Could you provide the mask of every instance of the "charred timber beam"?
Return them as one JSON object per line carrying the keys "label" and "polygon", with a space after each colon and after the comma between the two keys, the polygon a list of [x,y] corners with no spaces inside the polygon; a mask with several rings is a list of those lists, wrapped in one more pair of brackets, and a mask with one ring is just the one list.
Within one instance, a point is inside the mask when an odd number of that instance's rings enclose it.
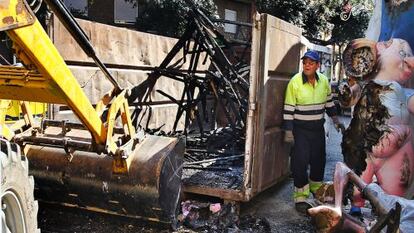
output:
{"label": "charred timber beam", "polygon": [[[162,75],[158,72],[156,71],[152,73],[151,73],[148,78],[144,85],[144,86],[139,85],[131,89],[131,94],[128,98],[128,103],[133,103],[136,99],[143,100],[143,103],[147,101],[154,86],[156,82],[156,80]],[[193,31],[194,31],[193,27],[188,27],[181,38],[179,40],[173,47],[167,55],[166,57],[161,64],[160,63],[159,69],[163,69],[167,68],[168,65],[185,44],[192,36]],[[144,88],[148,90],[145,92],[143,91]],[[141,96],[141,95],[145,95],[146,96]]]}
{"label": "charred timber beam", "polygon": [[224,167],[210,166],[205,167],[201,166],[188,165],[184,165],[183,168],[187,169],[204,170],[222,171],[232,171],[232,169],[228,167]]}
{"label": "charred timber beam", "polygon": [[[233,155],[236,153],[234,152],[224,152],[215,150],[211,150],[195,148],[187,148],[186,151],[192,153],[196,153],[211,154],[228,155]],[[209,136],[213,136],[215,135],[211,135]]]}
{"label": "charred timber beam", "polygon": [[236,156],[218,157],[220,158],[207,159],[191,162],[185,162],[185,165],[195,165],[199,164],[215,162],[222,161],[232,161],[237,160],[244,157],[244,155],[234,155]]}
{"label": "charred timber beam", "polygon": [[[235,70],[233,66],[224,53],[213,37],[203,30],[203,28],[199,21],[195,20],[194,21],[197,29],[203,36],[203,40],[209,44],[212,48],[213,50],[209,49],[209,54],[213,59],[213,60],[217,62],[220,69],[218,70],[224,70],[230,72],[226,75],[234,76],[232,77],[238,77],[238,73]],[[213,24],[212,27],[216,33],[217,34],[219,34],[215,28]]]}
{"label": "charred timber beam", "polygon": [[222,19],[214,19],[213,22],[224,23],[232,24],[240,26],[250,27],[250,29],[253,25],[254,24],[243,22],[237,21],[233,21]]}

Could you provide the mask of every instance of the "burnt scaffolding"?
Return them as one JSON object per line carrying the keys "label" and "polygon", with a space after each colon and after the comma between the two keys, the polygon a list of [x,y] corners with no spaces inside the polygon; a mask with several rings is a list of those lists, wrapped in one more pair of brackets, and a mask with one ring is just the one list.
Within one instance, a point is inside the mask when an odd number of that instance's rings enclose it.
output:
{"label": "burnt scaffolding", "polygon": [[[251,39],[251,24],[218,20],[214,23],[190,0],[186,0],[189,7],[187,28],[184,33],[167,55],[161,64],[150,73],[145,81],[131,90],[129,102],[135,109],[132,115],[133,124],[151,134],[186,138],[186,150],[184,160],[184,183],[199,184],[221,188],[240,189],[242,184],[245,145],[246,117],[248,109]],[[161,126],[155,129],[149,127],[149,122],[152,116],[151,95],[154,91],[164,96],[178,106],[172,130],[168,132],[163,131]],[[176,98],[162,90],[154,90],[156,82],[162,76],[176,81],[184,85],[180,99]],[[237,32],[233,38],[220,31],[218,26],[231,23],[236,25]],[[184,116],[184,130],[177,130],[177,125]],[[198,70],[200,66],[205,65],[208,61],[210,65],[208,69]],[[188,68],[182,70],[182,64],[189,62]],[[183,53],[177,61],[172,60]]]}

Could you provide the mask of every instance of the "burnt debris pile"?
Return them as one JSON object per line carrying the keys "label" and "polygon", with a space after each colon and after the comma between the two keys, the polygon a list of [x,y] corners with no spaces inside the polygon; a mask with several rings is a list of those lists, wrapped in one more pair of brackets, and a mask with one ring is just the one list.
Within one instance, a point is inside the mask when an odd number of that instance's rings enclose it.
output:
{"label": "burnt debris pile", "polygon": [[237,205],[230,203],[217,203],[201,202],[193,200],[188,200],[181,203],[181,212],[178,218],[179,222],[179,226],[176,232],[178,233],[185,232],[193,232],[188,229],[191,229],[197,232],[207,232],[211,233],[218,232],[263,233],[271,233],[271,228],[269,222],[264,218],[259,218],[249,215],[239,216]]}

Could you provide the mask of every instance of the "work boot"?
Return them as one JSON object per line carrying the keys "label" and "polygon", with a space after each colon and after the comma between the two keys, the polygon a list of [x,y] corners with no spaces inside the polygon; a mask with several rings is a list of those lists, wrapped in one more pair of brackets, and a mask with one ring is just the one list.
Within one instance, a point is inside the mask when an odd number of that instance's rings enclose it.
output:
{"label": "work boot", "polygon": [[314,198],[322,204],[327,203],[329,203],[334,204],[335,194],[334,186],[332,182],[328,182],[326,183],[322,183],[320,187],[314,191],[312,191],[312,184],[311,187],[311,193],[312,193]]}
{"label": "work boot", "polygon": [[310,180],[309,184],[310,188],[310,192],[314,193],[312,194],[316,193],[319,188],[322,188],[320,187],[324,184],[323,183],[322,181],[314,181]]}
{"label": "work boot", "polygon": [[308,214],[307,211],[309,209],[315,207],[311,202],[310,200],[306,200],[301,202],[296,202],[295,205],[295,209],[300,213],[304,214]]}
{"label": "work boot", "polygon": [[312,202],[309,198],[310,193],[309,184],[308,184],[300,188],[295,187],[293,197],[294,195],[295,208],[298,212],[306,214],[308,209],[313,207]]}

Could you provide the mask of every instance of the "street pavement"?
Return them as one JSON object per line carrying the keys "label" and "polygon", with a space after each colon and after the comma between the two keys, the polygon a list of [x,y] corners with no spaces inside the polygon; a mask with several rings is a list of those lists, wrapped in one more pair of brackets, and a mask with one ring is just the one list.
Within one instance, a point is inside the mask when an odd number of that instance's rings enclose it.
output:
{"label": "street pavement", "polygon": [[[296,211],[294,207],[292,195],[293,189],[293,178],[289,178],[281,183],[260,194],[247,203],[243,203],[241,207],[241,215],[252,215],[260,218],[264,218],[269,222],[272,232],[281,233],[297,233],[316,232],[309,217]],[[342,140],[342,134],[336,131],[331,120],[328,117],[325,125],[326,131],[327,161],[325,171],[324,181],[332,181],[336,162],[343,161],[340,145]],[[339,118],[347,127],[350,122],[350,117],[342,116]]]}

